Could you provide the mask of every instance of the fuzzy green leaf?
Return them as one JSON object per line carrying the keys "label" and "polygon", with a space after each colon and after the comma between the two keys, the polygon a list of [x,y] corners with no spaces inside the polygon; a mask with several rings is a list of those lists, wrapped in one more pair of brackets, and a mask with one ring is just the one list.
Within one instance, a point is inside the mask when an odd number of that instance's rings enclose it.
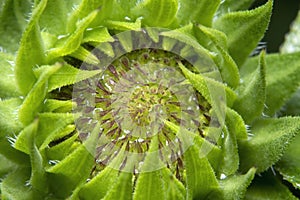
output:
{"label": "fuzzy green leaf", "polygon": [[177,14],[178,4],[178,0],[144,0],[135,7],[132,12],[137,16],[141,16],[143,17],[143,21],[146,26],[155,27],[165,27],[172,23],[175,18],[176,12]]}
{"label": "fuzzy green leaf", "polygon": [[268,26],[271,14],[273,1],[269,0],[266,4],[260,7],[250,11],[242,11],[230,13],[224,15],[217,19],[213,26],[226,34],[228,38],[228,42],[229,52],[239,66],[240,66],[244,63],[246,59],[257,45],[263,36]]}
{"label": "fuzzy green leaf", "polygon": [[227,108],[226,111],[226,125],[230,133],[234,134],[237,140],[243,140],[247,139],[248,136],[247,135],[246,126],[241,116],[235,111],[229,108]]}
{"label": "fuzzy green leaf", "polygon": [[190,22],[200,24],[207,26],[211,26],[213,18],[214,15],[220,3],[220,0],[211,1],[209,0],[179,0],[180,7],[179,8],[177,15],[177,20],[178,18],[180,24],[183,25],[183,24],[187,24]]}
{"label": "fuzzy green leaf", "polygon": [[22,168],[11,173],[2,181],[1,186],[1,197],[3,200],[7,199],[16,199],[20,200],[35,199],[44,199],[44,197],[36,191],[30,188],[27,182],[30,175],[30,170],[27,168]]}
{"label": "fuzzy green leaf", "polygon": [[27,134],[27,140],[28,138],[27,145],[29,149],[29,152],[31,164],[31,176],[29,182],[32,187],[38,191],[42,193],[46,193],[48,191],[47,184],[47,180],[45,170],[43,166],[43,159],[35,144],[35,138],[37,133],[38,125],[38,120],[36,120],[30,124],[28,129],[26,130],[30,133]]}
{"label": "fuzzy green leaf", "polygon": [[141,28],[141,19],[139,18],[134,22],[129,22],[110,20],[106,20],[105,22],[105,26],[106,26],[111,30],[124,31],[133,30],[137,30]]}
{"label": "fuzzy green leaf", "polygon": [[[42,29],[56,36],[66,34],[66,30],[68,15],[67,3],[66,1],[56,0],[51,0],[47,2],[47,5],[39,19],[39,24]],[[73,0],[69,1],[73,3]]]}
{"label": "fuzzy green leaf", "polygon": [[80,21],[78,22],[76,30],[69,35],[64,35],[66,36],[62,37],[56,42],[55,47],[52,48],[47,51],[47,60],[50,61],[58,57],[64,56],[73,53],[80,46],[84,33],[84,32],[89,25],[94,19],[97,15],[98,11],[94,11]]}
{"label": "fuzzy green leaf", "polygon": [[270,55],[268,56],[267,61],[268,70],[267,73],[267,94],[266,105],[267,107],[265,111],[269,115],[273,115],[284,103],[287,99],[291,97],[293,93],[297,90],[300,85],[300,65],[299,61],[300,57],[300,53],[294,53],[296,54]]}
{"label": "fuzzy green leaf", "polygon": [[[218,52],[216,56],[221,58],[217,59],[216,60],[216,64],[217,63],[223,80],[230,86],[234,88],[238,86],[240,78],[238,68],[234,61],[229,54],[226,49],[227,49],[227,38],[225,34],[215,29],[204,27],[206,26],[198,26],[200,32],[204,33],[207,38],[209,38],[207,46],[211,45],[211,41],[212,41]],[[197,32],[199,36],[199,34],[201,33]]]}
{"label": "fuzzy green leaf", "polygon": [[[296,91],[300,84],[300,65],[299,61],[300,57],[300,53],[282,54],[270,54],[266,56],[266,107],[264,111],[267,115],[273,116],[278,109],[283,105],[285,101],[289,99],[295,91]],[[249,60],[241,70],[241,74],[248,74],[255,70],[258,57],[256,57]]]}
{"label": "fuzzy green leaf", "polygon": [[11,161],[4,156],[0,154],[0,179],[3,179],[6,175],[12,171],[16,170],[16,164]]}
{"label": "fuzzy green leaf", "polygon": [[160,166],[161,162],[158,149],[159,148],[158,141],[159,140],[157,136],[155,136],[152,139],[149,150],[146,156],[144,163],[142,167],[142,171],[137,180],[136,186],[133,197],[134,200],[145,199],[145,200],[158,199],[165,199],[166,197],[163,179],[162,178],[163,168],[158,170],[158,168],[156,168]]}
{"label": "fuzzy green leaf", "polygon": [[73,123],[76,118],[73,113],[40,113],[38,116],[39,121],[39,125],[38,134],[36,137],[36,142],[37,146],[41,149],[45,149],[48,146],[51,141],[63,138],[64,137],[70,133],[69,128],[67,128],[68,125]]}
{"label": "fuzzy green leaf", "polygon": [[0,98],[4,98],[15,97],[20,96],[20,92],[19,94],[18,89],[16,86],[16,83],[14,71],[14,56],[11,55],[6,53],[0,52],[0,72],[1,76],[0,83]]}
{"label": "fuzzy green leaf", "polygon": [[[192,133],[189,131],[185,129],[183,129],[171,122],[167,121],[165,121],[165,125],[172,130],[172,132],[176,133],[176,134],[180,133],[179,136],[181,136],[187,147],[192,143],[192,139],[194,139],[194,142],[196,146],[201,147],[200,150],[200,154],[201,158],[206,156],[209,161],[209,162],[216,171],[219,170],[220,163],[222,155],[222,152],[220,148],[206,140],[201,137],[197,134]],[[210,129],[207,130],[207,135],[210,135]]]}
{"label": "fuzzy green leaf", "polygon": [[258,65],[259,65],[258,69],[254,72],[246,77],[245,76],[243,81],[244,81],[239,87],[236,92],[239,93],[238,97],[235,102],[233,108],[242,116],[246,123],[250,124],[255,118],[261,116],[264,108],[264,105],[266,97],[266,89],[265,70],[266,66],[265,61],[265,54],[266,53],[262,52]]}
{"label": "fuzzy green leaf", "polygon": [[47,99],[44,103],[43,108],[43,112],[61,112],[59,113],[67,112],[71,112],[73,107],[76,106],[73,104],[75,104],[74,102],[65,100],[66,101],[61,100],[51,99]]}
{"label": "fuzzy green leaf", "polygon": [[221,191],[215,175],[213,170],[207,158],[206,157],[200,158],[199,155],[199,149],[193,145],[184,153],[184,163],[186,171],[187,199],[202,199],[213,198],[209,195],[215,195],[221,197]]}
{"label": "fuzzy green leaf", "polygon": [[161,170],[157,170],[159,171],[145,172],[143,173],[139,176],[133,198],[135,200],[143,199],[147,200],[158,199],[165,199],[166,197],[165,191],[162,178],[161,177]]}
{"label": "fuzzy green leaf", "polygon": [[18,98],[11,98],[13,99],[3,100],[5,101],[0,101],[0,139],[6,136],[11,136],[18,133],[22,129],[22,125],[18,119],[18,109],[22,102],[22,100]]}
{"label": "fuzzy green leaf", "polygon": [[224,199],[226,200],[239,199],[243,199],[248,187],[253,179],[255,175],[256,170],[255,168],[251,168],[246,174],[242,175],[233,175],[222,180],[220,180],[220,184],[222,188],[224,191]]}
{"label": "fuzzy green leaf", "polygon": [[300,129],[300,118],[292,117],[283,117],[285,118],[273,119],[260,119],[254,122],[252,129],[251,128],[253,136],[246,141],[239,141],[240,167],[241,171],[246,171],[253,166],[257,168],[257,172],[261,172],[264,171],[271,166],[280,159],[285,151],[286,147],[293,137]]}
{"label": "fuzzy green leaf", "polygon": [[223,1],[218,10],[219,14],[222,14],[230,12],[237,11],[241,10],[248,9],[255,0],[241,0],[237,1],[233,0],[226,0],[224,1]]}
{"label": "fuzzy green leaf", "polygon": [[265,173],[260,177],[256,177],[248,189],[246,193],[245,200],[256,200],[260,199],[269,200],[298,200],[289,190],[286,186],[281,183],[275,175],[270,172],[266,173]]}
{"label": "fuzzy green leaf", "polygon": [[0,2],[2,7],[3,4],[2,10],[0,10],[0,36],[1,34],[0,40],[1,48],[4,48],[7,52],[14,53],[17,51],[23,30],[27,24],[27,20],[29,13],[30,15],[31,7],[31,1],[29,0],[16,1],[12,0],[7,0],[3,2]]}
{"label": "fuzzy green leaf", "polygon": [[[216,152],[213,147],[209,147],[205,142],[207,141],[202,139],[198,136],[193,134],[186,130],[180,128],[174,124],[170,122],[166,121],[165,123],[173,132],[178,134],[182,142],[184,149],[188,148],[184,154],[184,164],[186,171],[186,178],[187,190],[186,199],[204,198],[209,199],[221,198],[222,194],[221,192],[213,170],[207,158],[213,158]],[[208,151],[213,152],[213,156],[206,157]],[[195,144],[191,145],[193,141],[194,140]],[[197,169],[201,169],[200,171]]]}
{"label": "fuzzy green leaf", "polygon": [[[52,91],[58,88],[69,85],[74,84],[77,82],[90,78],[100,73],[102,71],[100,70],[96,70],[90,71],[84,70],[80,70],[70,65],[66,64],[65,63],[62,67],[49,77],[48,84],[48,89],[47,87],[48,92]],[[48,68],[48,66],[42,67],[44,66],[41,67],[34,70],[34,71],[37,76],[40,74]]]}
{"label": "fuzzy green leaf", "polygon": [[76,58],[79,60],[84,61],[86,63],[94,65],[98,65],[100,63],[98,58],[93,54],[89,51],[83,47],[81,46],[79,46],[77,50],[71,53],[69,56]]}
{"label": "fuzzy green leaf", "polygon": [[39,18],[47,4],[47,0],[41,0],[37,7],[34,10],[30,21],[26,29],[23,34],[17,56],[16,61],[15,75],[16,75],[17,84],[22,94],[25,95],[29,92],[35,83],[36,82],[36,78],[33,73],[32,69],[38,65],[43,64],[45,59],[43,43],[41,38],[41,34],[39,29],[38,22]]}
{"label": "fuzzy green leaf", "polygon": [[133,188],[132,181],[132,173],[122,172],[120,172],[120,174],[114,185],[112,187],[107,193],[107,195],[102,199],[105,200],[131,200],[132,198],[132,186]]}
{"label": "fuzzy green leaf", "polygon": [[221,165],[221,169],[222,173],[228,176],[234,174],[237,170],[239,166],[239,159],[237,143],[236,135],[232,132],[230,132],[225,126],[223,129],[224,134],[223,147],[223,159]]}
{"label": "fuzzy green leaf", "polygon": [[82,19],[90,14],[90,13],[98,10],[97,15],[92,22],[91,21],[90,27],[94,28],[96,27],[103,26],[104,20],[114,18],[115,15],[119,15],[113,5],[116,1],[108,0],[82,0],[76,3],[78,4],[77,9],[72,13],[70,17],[67,25],[68,25],[67,29],[69,33],[72,33],[76,28],[76,24],[78,20],[82,20]]}
{"label": "fuzzy green leaf", "polygon": [[[72,114],[62,113],[41,113],[43,114],[39,114],[38,120],[39,119],[38,133],[35,137],[35,143],[39,149],[44,149],[48,146],[51,141],[65,137],[66,135],[70,133],[70,131],[62,131],[66,129],[67,125],[74,122],[74,117]],[[15,143],[15,148],[27,154],[30,154],[30,146],[28,146],[32,129],[31,125],[25,127],[21,133],[19,134]]]}
{"label": "fuzzy green leaf", "polygon": [[179,200],[185,200],[186,194],[186,189],[182,182],[178,180],[172,172],[168,168],[164,168],[162,171],[162,175],[163,177],[166,194],[166,199],[168,200],[172,200],[174,199]]}
{"label": "fuzzy green leaf", "polygon": [[298,134],[288,147],[288,148],[283,156],[280,161],[276,164],[276,168],[283,176],[283,178],[293,184],[294,187],[300,189],[300,167],[299,169],[300,163],[300,156],[299,158],[300,152],[300,147],[299,149],[300,143],[300,134]]}
{"label": "fuzzy green leaf", "polygon": [[59,162],[51,168],[47,169],[48,175],[48,181],[50,186],[50,190],[55,193],[57,197],[65,198],[71,194],[71,193],[76,187],[78,185],[85,182],[88,178],[92,169],[94,162],[94,157],[90,149],[95,149],[95,142],[97,134],[96,133],[98,130],[91,134],[94,135],[88,139],[87,143],[81,145],[74,151],[63,160]]}
{"label": "fuzzy green leaf", "polygon": [[300,114],[300,89],[298,89],[293,95],[286,103],[283,107],[280,112],[280,115],[297,116],[299,116]]}
{"label": "fuzzy green leaf", "polygon": [[79,192],[79,195],[80,199],[93,199],[91,198],[98,199],[102,199],[107,193],[110,189],[111,185],[114,183],[117,178],[119,172],[118,171],[107,166],[100,172],[89,182],[83,186]]}
{"label": "fuzzy green leaf", "polygon": [[195,88],[197,91],[201,93],[204,97],[219,113],[217,113],[217,114],[220,120],[223,116],[224,107],[223,103],[226,103],[229,107],[232,106],[232,105],[236,98],[236,93],[228,87],[227,87],[223,84],[210,78],[204,76],[200,74],[197,74],[193,73],[187,69],[182,65],[180,65],[180,67],[183,73]]}
{"label": "fuzzy green leaf", "polygon": [[[76,140],[78,137],[78,133],[76,133],[71,136],[63,141],[53,146],[52,145],[48,148],[45,149],[45,151],[46,155],[49,160],[62,160],[68,155],[75,149],[78,147],[79,143],[80,142],[76,142]],[[72,131],[76,130],[74,125],[70,125],[66,127],[62,132],[66,132],[67,134],[65,135],[69,135]]]}
{"label": "fuzzy green leaf", "polygon": [[107,28],[105,27],[95,27],[97,28],[93,28],[87,29],[84,33],[84,34],[83,38],[82,43],[93,42],[101,43],[102,42],[113,42],[114,40],[110,34],[109,33]]}
{"label": "fuzzy green leaf", "polygon": [[24,100],[22,105],[19,111],[19,118],[21,122],[25,125],[28,125],[36,116],[36,115],[41,108],[40,108],[45,98],[47,93],[48,79],[51,75],[61,67],[61,65],[57,64],[56,65],[50,66],[43,68],[45,69],[38,78],[37,82],[34,85]]}
{"label": "fuzzy green leaf", "polygon": [[6,138],[0,139],[0,154],[6,158],[7,159],[14,163],[15,167],[20,167],[18,166],[25,167],[30,167],[29,156],[20,151],[16,150],[13,146],[16,139],[12,137],[10,137]]}

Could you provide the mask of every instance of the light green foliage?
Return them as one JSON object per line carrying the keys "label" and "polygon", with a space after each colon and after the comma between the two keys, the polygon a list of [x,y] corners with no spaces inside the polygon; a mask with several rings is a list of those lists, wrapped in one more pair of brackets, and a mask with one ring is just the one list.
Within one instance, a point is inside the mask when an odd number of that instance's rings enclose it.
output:
{"label": "light green foliage", "polygon": [[194,23],[199,24],[197,23],[207,26],[211,26],[214,14],[218,7],[220,3],[220,0],[211,1],[209,0],[179,0],[180,7],[178,11],[177,16],[178,19],[180,24],[187,24],[191,22]]}
{"label": "light green foliage", "polygon": [[42,0],[33,12],[32,16],[27,27],[24,32],[21,40],[16,59],[16,64],[15,73],[17,84],[22,94],[25,95],[29,92],[35,83],[36,79],[33,73],[32,68],[33,68],[44,63],[45,57],[43,42],[41,36],[40,29],[38,23],[39,18],[46,6],[48,0]]}
{"label": "light green foliage", "polygon": [[[271,54],[266,56],[266,107],[264,111],[268,116],[273,116],[277,110],[279,110],[286,100],[288,100],[297,89],[300,83],[300,65],[298,61],[300,55],[298,51],[297,53],[285,54]],[[258,62],[256,57],[249,60],[241,70],[242,78],[243,75],[251,73],[255,68],[254,62]]]}
{"label": "light green foliage", "polygon": [[229,13],[224,15],[217,19],[213,27],[223,32],[227,35],[228,39],[228,48],[229,52],[238,65],[241,66],[263,36],[268,24],[271,15],[272,5],[272,0],[271,0],[263,6],[253,10],[249,11],[242,11]]}
{"label": "light green foliage", "polygon": [[1,10],[0,11],[0,22],[1,20],[0,29],[0,36],[1,34],[0,40],[1,48],[3,48],[8,51],[7,52],[11,53],[15,53],[18,49],[22,33],[27,25],[27,21],[30,16],[31,8],[31,2],[30,0],[26,0],[20,1],[8,0],[10,1],[2,1],[0,2],[1,6],[3,6]]}
{"label": "light green foliage", "polygon": [[[258,56],[249,57],[267,30],[272,10],[272,0],[257,8],[247,11],[255,0],[226,1],[189,0],[26,0],[0,0],[0,131],[0,199],[22,200],[41,199],[55,199],[90,200],[94,199],[117,200],[135,200],[212,199],[216,200],[261,199],[297,199],[283,183],[283,179],[292,184],[299,193],[300,173],[299,147],[300,143],[299,94],[294,92],[299,88],[300,61],[299,44],[292,39],[298,35],[299,17],[295,21],[280,53],[270,54],[264,51]],[[119,123],[111,123],[120,115],[110,111],[114,96],[119,92],[105,90],[106,85],[126,78],[126,73],[135,70],[144,73],[135,62],[146,58],[148,54],[130,54],[140,43],[160,47],[158,59],[169,67],[176,70],[182,78],[177,84],[190,87],[199,99],[199,106],[194,110],[180,108],[179,114],[201,112],[201,116],[193,118],[196,127],[183,127],[185,119],[159,118],[162,128],[169,131],[164,140],[156,133],[141,140],[133,137],[127,142],[119,143],[130,134],[118,135],[117,128],[122,128]],[[78,83],[94,77],[104,77],[89,94],[96,96],[97,102],[86,102],[86,110],[74,112],[74,108],[80,107],[81,99],[72,96],[73,87]],[[98,154],[110,149],[109,145],[100,147],[98,143],[109,141],[114,148],[114,157],[109,157],[109,165],[101,160]],[[170,152],[178,154],[175,161],[165,163],[161,157],[174,155],[166,155],[160,151],[161,146],[168,147]],[[105,59],[114,57],[120,53],[125,54],[124,61],[116,57],[115,66],[106,66]],[[145,156],[137,163],[132,162],[139,156],[127,156],[127,152],[143,151]],[[178,55],[172,61],[162,51]],[[83,133],[80,123],[93,129]],[[90,119],[93,114],[101,123]],[[180,149],[173,149],[173,144],[178,144]],[[150,55],[157,55],[152,47]],[[131,115],[124,119],[131,123]],[[129,89],[131,86],[123,86],[119,89]],[[143,34],[136,39],[137,32]],[[102,93],[105,98],[98,98]]]}
{"label": "light green foliage", "polygon": [[287,187],[282,184],[275,175],[268,172],[269,173],[265,173],[260,177],[256,177],[256,178],[253,182],[253,183],[249,188],[246,193],[245,200],[268,199],[267,200],[295,200],[299,199],[297,198],[289,191]]}
{"label": "light green foliage", "polygon": [[[60,66],[58,70],[51,75],[47,81],[48,81],[47,87],[47,91],[50,92],[61,87],[70,85],[75,83],[92,77],[102,72],[101,71],[101,70],[88,71],[82,70],[77,69],[70,65],[66,64],[62,65],[64,66]],[[41,66],[43,67],[38,68],[34,71],[36,75],[39,75],[49,68],[49,67],[45,66],[47,67]],[[56,65],[52,66],[55,67],[55,66]]]}
{"label": "light green foliage", "polygon": [[212,40],[216,50],[218,51],[217,56],[217,57],[221,57],[220,58],[216,60],[218,66],[223,80],[227,82],[229,86],[233,88],[237,87],[239,83],[239,75],[238,68],[234,61],[231,57],[227,51],[227,39],[226,35],[222,32],[215,30],[217,29],[208,28],[204,26],[199,26],[197,27],[201,30],[197,33],[201,43],[202,36],[200,35],[202,31],[209,39],[207,41],[207,48],[212,48],[208,46],[210,45]]}
{"label": "light green foliage", "polygon": [[288,147],[288,148],[283,156],[276,166],[276,169],[283,175],[284,179],[288,180],[289,182],[293,184],[293,186],[299,189],[300,187],[300,170],[299,166],[300,160],[299,153],[300,155],[300,147],[299,149],[300,141],[300,135],[298,134]]}
{"label": "light green foliage", "polygon": [[300,124],[300,118],[285,117],[287,118],[273,119],[260,119],[254,122],[252,126],[251,133],[254,135],[245,141],[240,141],[240,147],[239,151],[241,160],[241,164],[240,168],[244,171],[248,169],[249,167],[254,166],[256,167],[258,172],[264,171],[280,159],[285,149],[295,134],[299,132]]}
{"label": "light green foliage", "polygon": [[0,56],[0,66],[1,64],[0,70],[0,74],[1,74],[3,78],[0,79],[0,98],[15,97],[19,96],[20,95],[16,86],[16,83],[14,75],[14,56],[6,53],[2,53],[1,51]]}
{"label": "light green foliage", "polygon": [[18,119],[18,109],[22,102],[22,100],[18,98],[11,98],[11,99],[0,101],[0,110],[1,108],[0,117],[0,138],[4,138],[7,136],[11,136],[18,133],[22,128],[22,124],[21,123]]}
{"label": "light green foliage", "polygon": [[238,112],[243,118],[247,124],[250,124],[254,119],[262,114],[266,97],[266,89],[265,70],[266,66],[265,59],[265,55],[263,51],[259,60],[258,67],[255,72],[251,73],[247,77],[243,77],[242,82],[239,88],[237,89],[238,97],[234,104],[233,108],[238,111]]}
{"label": "light green foliage", "polygon": [[220,184],[224,189],[224,199],[226,200],[239,199],[243,198],[247,189],[255,175],[256,170],[255,168],[251,168],[246,174],[240,174],[229,176],[222,180],[220,180]]}
{"label": "light green foliage", "polygon": [[32,88],[32,89],[27,95],[23,102],[21,107],[19,111],[19,118],[21,122],[25,125],[28,125],[34,118],[40,109],[41,105],[42,104],[47,93],[47,83],[49,76],[50,76],[62,66],[58,65],[54,65],[54,66],[46,68],[46,70],[42,72],[43,73],[39,76],[37,81]]}
{"label": "light green foliage", "polygon": [[139,3],[138,3],[136,7],[134,8],[132,12],[136,14],[135,15],[143,17],[143,22],[144,20],[145,25],[152,27],[158,27],[156,26],[162,27],[166,27],[173,22],[174,19],[177,12],[178,6],[178,0],[145,0]]}
{"label": "light green foliage", "polygon": [[227,0],[223,2],[222,3],[219,8],[218,12],[223,13],[221,14],[226,13],[236,11],[248,9],[254,1],[255,0],[242,0],[238,1],[232,0]]}

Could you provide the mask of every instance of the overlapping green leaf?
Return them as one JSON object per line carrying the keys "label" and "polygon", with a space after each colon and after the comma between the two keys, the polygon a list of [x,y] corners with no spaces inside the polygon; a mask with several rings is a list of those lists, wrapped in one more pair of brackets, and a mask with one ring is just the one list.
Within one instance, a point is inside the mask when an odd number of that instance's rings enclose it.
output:
{"label": "overlapping green leaf", "polygon": [[265,61],[265,54],[266,53],[262,52],[258,65],[259,66],[256,71],[244,78],[242,83],[237,90],[237,93],[239,93],[238,97],[235,102],[233,107],[243,118],[248,125],[257,117],[261,116],[264,108],[266,96],[266,85],[265,70],[266,66]]}
{"label": "overlapping green leaf", "polygon": [[[290,98],[292,94],[296,91],[300,84],[300,66],[299,61],[300,57],[300,53],[293,53],[289,54],[270,54],[266,56],[266,107],[264,111],[267,115],[273,116],[279,109],[284,103],[284,102]],[[255,70],[258,57],[256,57],[249,60],[241,70],[242,78],[246,74],[248,74]]]}
{"label": "overlapping green leaf", "polygon": [[200,24],[207,26],[211,26],[213,18],[214,15],[220,3],[220,0],[211,1],[209,0],[179,0],[180,7],[177,14],[177,18],[178,20],[181,25],[186,24],[190,22]]}
{"label": "overlapping green leaf", "polygon": [[73,107],[75,106],[73,101],[67,101],[52,99],[47,99],[43,106],[43,112],[61,112],[59,113],[67,112],[71,112]]}
{"label": "overlapping green leaf", "polygon": [[6,136],[11,136],[15,134],[16,135],[22,129],[22,125],[18,119],[18,111],[20,104],[21,106],[22,100],[19,98],[13,98],[11,99],[0,101],[0,139]]}
{"label": "overlapping green leaf", "polygon": [[10,174],[2,181],[1,186],[1,198],[4,199],[32,199],[43,199],[43,196],[36,191],[31,189],[27,183],[28,179],[30,175],[30,170],[27,168],[23,168],[15,171]]}
{"label": "overlapping green leaf", "polygon": [[[227,38],[225,34],[215,29],[204,27],[206,26],[198,26],[199,30],[206,35],[209,39],[207,42],[208,49],[211,42],[209,41],[212,41],[215,47],[218,52],[217,57],[220,57],[220,59],[216,59],[216,62],[219,68],[223,81],[233,88],[235,88],[238,86],[240,78],[239,77],[239,73],[237,65],[235,63],[227,51]],[[199,31],[197,31],[198,35],[201,34]]]}
{"label": "overlapping green leaf", "polygon": [[[57,144],[48,145],[51,147],[45,149],[45,153],[48,159],[54,161],[58,161],[62,160],[66,157],[81,144],[75,140],[78,138],[78,133],[76,133],[74,134],[69,136],[68,138],[61,142]],[[75,127],[74,125],[68,125],[62,132],[72,133],[70,132],[74,131]]]}
{"label": "overlapping green leaf", "polygon": [[158,142],[158,138],[159,137],[155,136],[152,139],[149,150],[146,156],[144,163],[142,167],[142,171],[137,180],[137,181],[133,197],[134,200],[145,199],[145,200],[158,199],[165,199],[166,197],[164,182],[162,178],[163,168],[161,169],[157,168],[160,166],[161,161],[159,155],[158,149],[159,147]]}
{"label": "overlapping green leaf", "polygon": [[0,72],[1,76],[0,83],[0,98],[7,98],[20,96],[20,92],[19,94],[18,89],[16,86],[16,82],[14,72],[14,56],[6,53],[0,52]]}
{"label": "overlapping green leaf", "polygon": [[222,193],[213,170],[206,157],[200,158],[199,155],[199,150],[196,146],[192,146],[184,153],[184,163],[186,171],[187,181],[186,179],[187,189],[187,199],[197,199],[212,198],[210,195],[214,194],[217,197],[222,197]]}
{"label": "overlapping green leaf", "polygon": [[224,199],[226,200],[239,199],[243,199],[248,187],[253,179],[255,175],[256,170],[255,168],[251,168],[246,174],[242,175],[234,175],[227,177],[224,179],[220,180],[220,184],[222,188],[224,191]]}
{"label": "overlapping green leaf", "polygon": [[12,0],[6,0],[2,2],[0,2],[1,6],[3,6],[1,10],[0,11],[0,36],[1,34],[0,40],[1,48],[4,48],[7,52],[14,53],[17,51],[23,30],[24,30],[27,24],[27,18],[29,17],[31,9],[31,1],[29,0],[16,1]]}
{"label": "overlapping green leaf", "polygon": [[107,193],[107,195],[102,199],[105,200],[120,200],[118,199],[127,200],[131,200],[132,198],[132,185],[133,187],[132,180],[132,173],[122,172],[120,172],[120,174],[114,185],[112,187]]}
{"label": "overlapping green leaf", "polygon": [[44,101],[47,93],[48,85],[48,78],[60,68],[61,66],[60,64],[56,64],[56,65],[45,67],[45,69],[38,78],[37,82],[34,85],[24,100],[21,107],[19,111],[19,118],[21,122],[25,125],[27,125],[31,122],[33,121],[37,114],[41,109],[41,105]]}
{"label": "overlapping green leaf", "polygon": [[48,180],[50,187],[50,191],[54,192],[58,198],[65,198],[71,195],[72,191],[79,185],[85,183],[89,177],[94,164],[94,155],[95,147],[97,140],[98,136],[99,126],[97,125],[94,129],[89,138],[81,145],[74,151],[64,159],[48,169],[47,168],[48,176]]}
{"label": "overlapping green leaf", "polygon": [[228,129],[228,131],[232,134],[234,134],[237,140],[244,140],[248,138],[247,133],[246,126],[241,116],[235,111],[229,108],[227,108],[226,111],[226,125]]}
{"label": "overlapping green leaf", "polygon": [[271,166],[280,159],[284,152],[287,146],[295,134],[299,132],[300,126],[300,118],[284,117],[285,118],[273,119],[260,119],[255,122],[251,130],[253,135],[247,140],[243,141],[239,141],[240,167],[243,172],[252,167],[256,167],[258,172],[264,171]]}
{"label": "overlapping green leaf", "polygon": [[112,184],[114,183],[117,178],[119,172],[116,170],[109,167],[107,167],[100,172],[89,182],[82,187],[79,193],[80,200],[81,199],[92,199],[90,198],[100,199],[104,197],[110,189]]}
{"label": "overlapping green leaf", "polygon": [[69,35],[65,35],[65,36],[60,38],[56,43],[54,47],[48,50],[47,51],[47,58],[48,62],[52,61],[53,59],[67,55],[73,53],[80,46],[83,36],[84,32],[89,25],[95,18],[97,15],[98,11],[97,10],[90,13],[90,14],[80,21],[79,21],[77,25],[76,30]]}
{"label": "overlapping green leaf", "polygon": [[[42,29],[56,36],[62,35],[66,34],[66,30],[68,15],[69,14],[68,9],[67,1],[55,0],[51,0],[49,1],[48,1],[46,6],[39,20],[39,24]],[[73,3],[73,0],[69,1]]]}
{"label": "overlapping green leaf", "polygon": [[298,200],[289,190],[289,189],[278,180],[278,177],[273,174],[269,172],[268,173],[264,173],[261,177],[256,177],[253,182],[248,189],[246,193],[245,200],[270,199],[268,200]]}
{"label": "overlapping green leaf", "polygon": [[300,167],[299,169],[300,163],[300,156],[299,158],[300,152],[300,147],[299,149],[300,143],[300,134],[298,134],[288,147],[288,148],[283,156],[280,161],[276,164],[276,168],[283,176],[283,178],[293,184],[294,187],[300,189]]}
{"label": "overlapping green leaf", "polygon": [[175,176],[168,168],[164,168],[162,171],[162,177],[164,181],[164,183],[166,194],[166,199],[169,200],[175,199],[180,200],[184,200],[186,196],[186,189],[182,182],[179,181]]}
{"label": "overlapping green leaf", "polygon": [[218,10],[218,11],[220,15],[223,14],[230,12],[238,11],[241,10],[248,9],[255,0],[241,0],[237,1],[233,0],[225,0],[227,1],[223,1]]}
{"label": "overlapping green leaf", "polygon": [[44,49],[40,31],[38,23],[39,18],[46,6],[48,0],[41,0],[37,7],[33,11],[33,13],[29,23],[24,32],[20,44],[20,48],[19,48],[16,60],[16,65],[15,72],[17,84],[22,94],[25,95],[29,92],[35,83],[36,82],[36,78],[33,73],[32,69],[38,65],[44,64],[45,58]]}
{"label": "overlapping green leaf", "polygon": [[173,22],[175,18],[176,12],[177,14],[178,4],[178,0],[146,0],[142,1],[136,6],[132,12],[137,16],[139,16],[143,17],[143,21],[147,26],[154,27],[163,27],[167,26]]}
{"label": "overlapping green leaf", "polygon": [[[95,70],[91,71],[85,70],[87,71],[81,70],[80,70],[70,65],[66,64],[65,63],[62,67],[49,77],[47,89],[48,91],[49,92],[61,87],[69,85],[74,84],[77,82],[90,78],[101,72],[100,70]],[[42,67],[35,69],[35,73],[38,77],[43,71],[47,70],[48,66],[44,67]]]}
{"label": "overlapping green leaf", "polygon": [[47,179],[45,170],[43,164],[43,159],[35,143],[35,138],[37,134],[38,126],[38,120],[35,120],[30,124],[28,129],[26,130],[28,131],[27,138],[28,139],[25,144],[26,145],[28,146],[31,164],[31,176],[29,182],[29,183],[34,189],[38,191],[42,194],[46,194],[48,192],[47,183]]}
{"label": "overlapping green leaf", "polygon": [[223,131],[224,135],[223,146],[222,144],[223,150],[222,148],[223,154],[223,158],[221,166],[221,169],[222,173],[228,176],[233,174],[238,170],[239,164],[239,159],[237,143],[236,134],[235,136],[234,132],[231,132],[226,128],[224,126]]}
{"label": "overlapping green leaf", "polygon": [[246,59],[257,45],[263,36],[268,26],[271,14],[272,8],[272,0],[269,0],[265,5],[253,10],[249,11],[242,11],[229,13],[224,15],[217,19],[213,26],[218,29],[222,31],[226,34],[228,38],[228,42],[229,52],[239,66],[240,66],[244,63]]}

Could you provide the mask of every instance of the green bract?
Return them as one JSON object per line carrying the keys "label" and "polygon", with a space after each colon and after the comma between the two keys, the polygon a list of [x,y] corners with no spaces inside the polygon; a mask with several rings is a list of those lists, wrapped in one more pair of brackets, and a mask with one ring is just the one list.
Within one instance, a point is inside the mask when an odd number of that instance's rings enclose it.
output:
{"label": "green bract", "polygon": [[296,20],[279,54],[269,54],[263,50],[257,55],[251,56],[268,27],[272,10],[272,0],[257,8],[248,10],[253,0],[76,0],[0,0],[0,195],[0,199],[22,200],[41,199],[104,199],[108,200],[187,199],[297,199],[300,187],[300,137],[299,96],[300,76],[300,45],[292,39],[299,36],[300,15]]}

